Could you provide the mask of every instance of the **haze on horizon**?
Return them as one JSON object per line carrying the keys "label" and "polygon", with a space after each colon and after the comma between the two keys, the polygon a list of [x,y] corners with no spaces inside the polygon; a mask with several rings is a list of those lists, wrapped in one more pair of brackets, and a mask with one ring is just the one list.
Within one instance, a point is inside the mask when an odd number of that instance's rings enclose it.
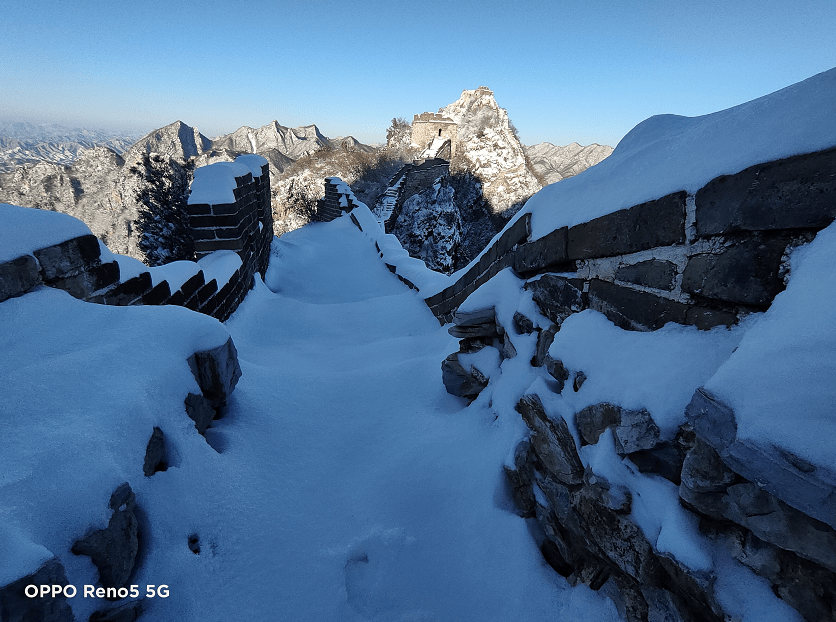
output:
{"label": "haze on horizon", "polygon": [[212,138],[246,125],[258,127],[275,119],[289,127],[316,124],[327,137],[351,135],[366,143],[382,142],[391,118],[439,109],[457,99],[463,90],[488,85],[514,122],[525,145],[541,142],[615,145],[634,125],[654,114],[702,115],[746,102],[836,66],[836,5],[830,0],[807,0],[791,4],[770,0],[727,2],[719,0],[615,0],[588,5],[538,0],[513,9],[497,1],[444,3],[434,0],[396,8],[379,0],[317,3],[252,1],[242,8],[218,1],[195,5],[171,5],[156,0],[128,5],[101,2],[69,3],[36,0],[29,3],[6,3],[0,53],[0,120],[41,122],[143,133],[180,119]]}

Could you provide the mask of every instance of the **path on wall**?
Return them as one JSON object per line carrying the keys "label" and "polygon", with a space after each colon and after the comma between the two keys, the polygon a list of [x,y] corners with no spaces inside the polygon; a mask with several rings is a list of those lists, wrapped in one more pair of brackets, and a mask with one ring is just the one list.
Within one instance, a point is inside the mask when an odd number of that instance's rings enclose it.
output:
{"label": "path on wall", "polygon": [[[203,542],[218,542],[211,556],[200,555],[172,589],[190,595],[190,610],[182,612],[185,620],[409,620],[414,621],[615,620],[610,602],[585,588],[572,589],[545,564],[523,520],[512,512],[501,466],[519,431],[519,416],[498,417],[486,409],[462,409],[464,402],[445,393],[438,363],[457,346],[420,298],[386,269],[372,246],[347,217],[290,232],[275,242],[266,287],[260,281],[227,325],[237,347],[243,375],[231,399],[230,412],[207,432],[207,439],[221,451],[216,477],[217,501],[206,499],[210,514],[197,526]],[[178,560],[147,560],[149,567],[172,567]],[[183,556],[178,550],[157,555]]]}

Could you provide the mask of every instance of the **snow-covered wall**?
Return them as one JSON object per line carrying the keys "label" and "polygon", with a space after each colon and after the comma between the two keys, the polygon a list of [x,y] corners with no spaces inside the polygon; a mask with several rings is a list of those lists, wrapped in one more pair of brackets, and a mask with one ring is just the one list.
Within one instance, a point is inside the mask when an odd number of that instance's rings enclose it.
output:
{"label": "snow-covered wall", "polygon": [[[189,203],[190,223],[198,258],[198,262],[182,261],[151,268],[132,258],[111,253],[82,222],[64,214],[10,205],[0,204],[0,301],[23,294],[42,284],[64,290],[85,301],[109,305],[178,305],[224,321],[233,313],[252,286],[254,274],[266,272],[273,235],[267,162],[259,156],[239,156],[237,163],[223,163],[200,168],[196,172],[193,198],[217,203]],[[255,179],[252,170],[261,173]]]}

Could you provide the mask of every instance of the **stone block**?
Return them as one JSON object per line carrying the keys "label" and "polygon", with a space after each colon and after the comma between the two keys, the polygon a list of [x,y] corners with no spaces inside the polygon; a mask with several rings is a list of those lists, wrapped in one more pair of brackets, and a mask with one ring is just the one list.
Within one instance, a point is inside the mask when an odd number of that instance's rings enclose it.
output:
{"label": "stone block", "polygon": [[9,298],[21,295],[41,282],[38,263],[33,255],[25,255],[7,262],[0,264],[0,302]]}
{"label": "stone block", "polygon": [[213,215],[193,216],[189,218],[189,227],[194,228],[236,227],[240,222],[240,216],[238,213],[229,215]]}
{"label": "stone block", "polygon": [[584,306],[583,299],[583,281],[579,279],[572,279],[550,274],[546,274],[535,280],[528,281],[523,288],[532,292],[532,296],[544,316],[548,317],[551,321],[559,324],[572,313],[583,310]]}
{"label": "stone block", "polygon": [[550,355],[546,354],[544,358],[544,364],[548,373],[557,383],[557,388],[555,392],[560,393],[562,392],[566,381],[569,376],[569,374],[561,360],[553,359]]}
{"label": "stone block", "polygon": [[593,278],[590,282],[588,297],[588,306],[602,313],[616,325],[626,330],[648,331],[660,328],[669,322],[684,324],[688,305],[647,293]]}
{"label": "stone block", "polygon": [[198,301],[199,306],[203,305],[217,290],[217,282],[213,279],[200,288],[196,294]]}
{"label": "stone block", "polygon": [[210,228],[200,229],[190,228],[190,234],[193,241],[203,241],[214,240],[216,239],[215,230]]}
{"label": "stone block", "polygon": [[227,399],[234,389],[241,376],[241,371],[238,361],[237,352],[231,337],[223,345],[210,350],[198,352],[189,357],[188,364],[204,396],[211,401],[214,407],[225,405]]}
{"label": "stone block", "polygon": [[199,312],[212,317],[216,317],[216,312],[219,305],[223,299],[216,294],[210,296],[207,300],[200,304],[198,310]]}
{"label": "stone block", "polygon": [[150,273],[144,272],[120,284],[105,294],[105,305],[126,306],[132,304],[147,293],[152,289],[152,281]]}
{"label": "stone block", "polygon": [[210,424],[217,414],[216,410],[213,406],[212,401],[201,395],[189,393],[184,402],[185,409],[187,414],[195,423],[195,427],[199,434],[203,435]]}
{"label": "stone block", "polygon": [[119,276],[119,265],[116,261],[112,262],[84,267],[81,271],[74,274],[53,279],[48,285],[52,287],[66,291],[76,298],[87,299],[93,294],[118,282]]}
{"label": "stone block", "polygon": [[[8,622],[74,622],[75,618],[67,598],[62,594],[55,597],[50,596],[30,598],[25,595],[25,588],[29,585],[57,585],[64,586],[69,583],[63,566],[56,556],[47,561],[34,573],[18,579],[4,586],[0,586],[0,620]],[[78,596],[81,596],[81,590],[79,585]]]}
{"label": "stone block", "polygon": [[575,415],[575,420],[576,426],[581,436],[582,444],[593,444],[597,443],[602,433],[608,428],[617,426],[620,422],[621,408],[609,403],[604,402],[592,405],[584,408]]}
{"label": "stone block", "polygon": [[134,566],[138,549],[138,522],[134,512],[136,507],[134,493],[126,482],[116,489],[111,497],[110,508],[114,511],[106,528],[94,531],[74,543],[71,550],[74,554],[90,556],[93,563],[99,570],[99,579],[104,587],[123,587],[129,579]]}
{"label": "stone block", "polygon": [[186,211],[190,218],[193,216],[197,216],[208,215],[212,213],[212,207],[207,204],[188,204],[186,207]]}
{"label": "stone block", "polygon": [[669,291],[674,290],[677,268],[675,264],[669,261],[664,261],[656,259],[652,259],[627,266],[620,266],[615,273],[616,279],[647,287]]}
{"label": "stone block", "polygon": [[614,430],[615,445],[616,451],[619,455],[628,455],[638,451],[651,449],[658,444],[660,437],[660,431],[647,410],[643,409],[637,411],[621,409],[620,420]]}
{"label": "stone block", "polygon": [[85,235],[71,239],[56,245],[37,250],[33,253],[39,264],[42,279],[46,282],[71,274],[85,266],[89,266],[100,258],[99,240],[94,235]]}
{"label": "stone block", "polygon": [[211,205],[211,211],[213,215],[234,215],[238,213],[239,209],[239,205],[236,203],[228,203],[224,204],[217,204]]}
{"label": "stone block", "polygon": [[150,476],[157,472],[165,471],[168,467],[164,436],[162,430],[158,427],[153,427],[152,434],[146,447],[146,452],[143,465],[143,471],[145,476]]}
{"label": "stone block", "polygon": [[179,290],[171,294],[173,295],[165,302],[166,305],[185,306],[186,301],[186,297],[184,296],[182,291]]}
{"label": "stone block", "polygon": [[717,177],[696,193],[696,228],[699,236],[708,236],[738,231],[754,231],[792,229],[821,229],[831,223],[836,215],[836,148],[802,155],[756,165],[735,174]]}
{"label": "stone block", "polygon": [[567,259],[574,260],[606,257],[632,253],[657,247],[685,243],[685,205],[686,193],[682,191],[667,195],[659,199],[606,215],[570,228],[567,235]]}
{"label": "stone block", "polygon": [[165,304],[170,297],[171,296],[170,287],[167,281],[162,281],[152,288],[152,289],[142,296],[142,305],[160,305]]}
{"label": "stone block", "polygon": [[200,301],[196,292],[194,295],[193,295],[184,302],[182,306],[190,310],[195,311],[199,311]]}
{"label": "stone block", "polygon": [[530,364],[534,367],[541,367],[545,363],[550,348],[556,334],[559,330],[558,324],[551,324],[547,329],[539,330],[535,351]]}
{"label": "stone block", "polygon": [[696,433],[713,448],[728,467],[749,481],[755,481],[765,491],[808,516],[836,530],[836,472],[822,466],[811,465],[793,455],[769,445],[760,445],[744,439],[737,439],[737,424],[733,410],[701,387],[695,393],[686,409],[686,417]]}
{"label": "stone block", "polygon": [[520,334],[529,334],[534,332],[534,325],[531,319],[530,319],[518,311],[514,313],[513,319],[514,325],[519,335]]}
{"label": "stone block", "polygon": [[196,253],[203,253],[204,255],[217,250],[229,250],[240,251],[244,249],[243,241],[239,239],[228,239],[224,240],[219,239],[211,241],[195,241],[194,246]]}
{"label": "stone block", "polygon": [[442,363],[442,381],[448,393],[471,400],[475,399],[488,383],[466,371],[459,361],[457,353],[453,353],[446,358]]}
{"label": "stone block", "polygon": [[779,272],[782,257],[790,240],[784,236],[758,236],[724,248],[716,254],[703,254],[695,255],[690,258],[683,274],[682,291],[702,297],[728,302],[764,306],[769,305],[777,293],[784,289],[784,284]]}
{"label": "stone block", "polygon": [[518,246],[513,252],[513,269],[521,274],[533,273],[565,264],[568,260],[567,253],[567,240],[568,228],[564,227],[553,231],[540,239]]}
{"label": "stone block", "polygon": [[713,309],[697,305],[689,307],[686,313],[685,323],[688,325],[693,325],[702,330],[709,330],[717,326],[723,325],[729,327],[738,323],[738,316],[734,312]]}
{"label": "stone block", "polygon": [[551,418],[546,414],[539,397],[535,394],[530,394],[523,397],[515,407],[532,433],[531,444],[540,462],[549,474],[565,485],[573,485],[582,483],[584,469],[577,452],[574,440],[565,421],[560,415]]}

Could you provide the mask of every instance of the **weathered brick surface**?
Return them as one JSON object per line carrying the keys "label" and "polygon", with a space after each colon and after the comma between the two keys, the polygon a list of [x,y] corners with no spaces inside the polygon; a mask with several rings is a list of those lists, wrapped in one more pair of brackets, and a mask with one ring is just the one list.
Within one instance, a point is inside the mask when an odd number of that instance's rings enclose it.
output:
{"label": "weathered brick surface", "polygon": [[782,236],[758,237],[725,248],[716,254],[699,254],[690,258],[683,274],[682,287],[683,291],[697,296],[729,302],[756,305],[768,305],[777,294],[784,289],[783,279],[778,275],[782,256],[789,241],[787,237]]}
{"label": "weathered brick surface", "polygon": [[584,309],[583,296],[583,279],[572,279],[550,274],[545,274],[536,280],[528,282],[524,286],[526,290],[532,291],[532,297],[541,310],[541,313],[555,323],[560,323],[570,314]]}
{"label": "weathered brick surface", "polygon": [[688,305],[647,293],[593,278],[589,285],[588,300],[588,307],[602,313],[615,324],[627,330],[655,330],[670,322],[685,324]]}
{"label": "weathered brick surface", "polygon": [[104,295],[105,304],[119,306],[124,306],[132,304],[143,296],[151,291],[152,287],[151,273],[145,272],[137,276],[125,281]]}
{"label": "weathered brick surface", "polygon": [[616,256],[668,245],[685,243],[685,192],[677,192],[658,199],[594,219],[588,222],[572,227],[568,230],[567,254],[569,259],[574,260]]}
{"label": "weathered brick surface", "polygon": [[677,272],[676,264],[669,261],[664,261],[656,259],[652,259],[631,265],[619,267],[614,274],[616,279],[647,287],[669,291],[674,289]]}
{"label": "weathered brick surface", "polygon": [[33,253],[39,264],[42,278],[47,282],[70,274],[98,260],[100,256],[100,249],[98,239],[92,235],[86,235],[71,239],[56,245],[37,250]]}
{"label": "weathered brick surface", "polygon": [[48,284],[49,286],[66,291],[76,298],[85,299],[93,294],[118,282],[120,273],[118,263],[113,262],[102,264],[96,264],[85,268],[70,275],[53,279]]}
{"label": "weathered brick surface", "polygon": [[168,281],[163,281],[142,296],[142,304],[154,306],[165,304],[171,296],[170,287]]}
{"label": "weathered brick surface", "polygon": [[737,231],[747,231],[793,229],[822,229],[836,218],[836,148],[797,156],[749,167],[737,174],[717,177],[696,193],[696,227],[698,235],[707,236]]}
{"label": "weathered brick surface", "polygon": [[7,299],[24,293],[41,282],[38,263],[33,255],[25,255],[11,261],[0,264],[0,302]]}
{"label": "weathered brick surface", "polygon": [[564,227],[550,233],[536,241],[521,245],[514,251],[513,266],[518,273],[523,274],[540,271],[563,264],[568,261],[567,248],[567,238],[568,228]]}

